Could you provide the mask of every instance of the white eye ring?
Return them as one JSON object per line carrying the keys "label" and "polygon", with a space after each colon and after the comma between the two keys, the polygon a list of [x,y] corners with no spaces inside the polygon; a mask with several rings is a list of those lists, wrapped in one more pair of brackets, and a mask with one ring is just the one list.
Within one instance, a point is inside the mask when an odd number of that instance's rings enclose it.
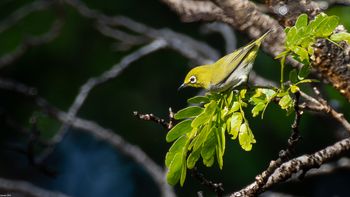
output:
{"label": "white eye ring", "polygon": [[191,76],[189,80],[191,84],[192,82],[192,84],[196,83],[197,80],[195,76]]}

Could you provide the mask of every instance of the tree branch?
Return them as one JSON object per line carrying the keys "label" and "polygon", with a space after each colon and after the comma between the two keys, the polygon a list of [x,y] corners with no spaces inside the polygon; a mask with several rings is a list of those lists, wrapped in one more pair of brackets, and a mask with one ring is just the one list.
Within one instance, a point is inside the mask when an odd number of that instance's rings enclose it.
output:
{"label": "tree branch", "polygon": [[[9,180],[2,178],[0,178],[0,192],[2,196],[10,196],[8,197],[15,196],[38,197],[68,197],[67,195],[57,192],[48,191],[33,185],[30,183],[23,181],[19,181]],[[7,192],[8,193],[3,193],[3,192]]]}
{"label": "tree branch", "polygon": [[[323,164],[333,159],[342,155],[350,150],[350,137],[340,141],[334,144],[314,153],[310,155],[304,155],[291,160],[283,164],[278,168],[274,172],[269,178],[263,189],[267,189],[277,184],[286,180],[296,173],[304,170],[308,170],[313,168],[317,168]],[[229,196],[235,197],[248,196],[252,196],[255,194],[250,191],[255,191],[258,186],[259,188],[257,181],[256,181],[241,190],[234,193]]]}

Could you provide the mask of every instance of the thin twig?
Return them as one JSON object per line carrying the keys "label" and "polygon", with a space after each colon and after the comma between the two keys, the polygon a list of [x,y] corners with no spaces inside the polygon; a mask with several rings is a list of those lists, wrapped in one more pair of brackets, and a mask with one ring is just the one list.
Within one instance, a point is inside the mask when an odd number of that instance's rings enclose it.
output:
{"label": "thin twig", "polygon": [[204,175],[198,171],[196,167],[195,168],[191,170],[191,172],[192,176],[199,180],[201,184],[205,186],[217,194],[217,197],[222,197],[224,192],[223,183],[215,183],[212,181],[211,181],[204,177]]}
{"label": "thin twig", "polygon": [[323,101],[320,101],[321,98],[316,99],[310,96],[303,92],[300,92],[302,98],[303,97],[308,103],[308,104],[299,106],[302,108],[314,111],[323,112],[329,115],[334,119],[340,123],[344,128],[346,130],[350,133],[350,124],[345,118],[343,114],[338,112],[333,108],[325,102],[324,98]]}
{"label": "thin twig", "polygon": [[34,12],[44,10],[50,6],[55,2],[51,0],[39,0],[37,1],[33,1],[32,3],[25,5],[17,10],[0,22],[0,33],[8,29],[16,24],[21,20],[30,14]]}
{"label": "thin twig", "polygon": [[172,128],[172,124],[171,124],[165,120],[156,116],[153,114],[147,114],[141,113],[137,111],[134,111],[133,114],[135,116],[142,120],[155,122],[156,123],[161,125],[166,129],[168,130]]}

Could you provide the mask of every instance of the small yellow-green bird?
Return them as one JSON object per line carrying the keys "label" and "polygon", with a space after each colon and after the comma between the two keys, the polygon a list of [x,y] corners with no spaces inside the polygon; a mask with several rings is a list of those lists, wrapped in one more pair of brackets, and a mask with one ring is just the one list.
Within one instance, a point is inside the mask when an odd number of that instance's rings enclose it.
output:
{"label": "small yellow-green bird", "polygon": [[196,67],[189,71],[189,72],[185,78],[184,82],[179,89],[188,86],[192,87],[203,88],[213,92],[222,92],[231,88],[235,88],[248,80],[248,76],[251,70],[259,48],[263,40],[268,34],[272,30],[266,31],[266,33],[256,40],[245,46],[238,49],[216,61],[215,63]]}

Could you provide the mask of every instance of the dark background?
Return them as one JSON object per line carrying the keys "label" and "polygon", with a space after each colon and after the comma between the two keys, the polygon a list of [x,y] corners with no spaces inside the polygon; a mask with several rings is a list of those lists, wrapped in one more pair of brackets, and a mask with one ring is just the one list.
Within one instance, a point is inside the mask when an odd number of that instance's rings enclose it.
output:
{"label": "dark background", "polygon": [[[44,188],[62,192],[75,197],[103,196],[158,196],[159,192],[149,175],[139,166],[106,143],[95,139],[94,137],[72,129],[45,162],[45,166],[56,173],[56,176],[51,176],[31,164],[25,154],[21,154],[18,149],[25,150],[28,143],[28,136],[8,124],[8,120],[14,121],[18,127],[33,129],[30,118],[37,117],[37,127],[43,139],[50,139],[59,128],[61,124],[42,113],[32,100],[8,91],[0,90],[0,176],[4,178],[27,181]],[[194,95],[199,91],[187,89],[179,92],[176,90],[193,63],[175,51],[168,49],[162,49],[143,58],[132,64],[118,77],[92,90],[78,115],[83,118],[95,121],[106,128],[110,128],[131,143],[139,146],[159,165],[163,166],[165,154],[170,146],[165,140],[166,130],[159,125],[137,119],[131,114],[135,110],[154,114],[167,119],[169,106],[176,111],[186,106],[186,99]],[[12,79],[37,88],[40,95],[61,110],[66,111],[72,103],[81,85],[92,76],[97,76],[118,62],[123,57],[136,49],[135,47],[127,51],[116,51],[113,47],[116,41],[100,34],[94,27],[94,22],[79,15],[74,8],[64,5],[65,24],[59,36],[51,43],[31,48],[18,60],[0,70],[1,78]],[[279,152],[285,145],[290,132],[290,127],[294,115],[288,116],[273,103],[266,111],[264,119],[256,118],[249,120],[257,142],[250,153],[243,151],[237,141],[228,140],[223,170],[219,170],[216,164],[211,168],[205,168],[200,162],[196,165],[211,180],[223,182],[226,192],[234,191],[253,181],[255,176],[267,167],[270,160],[276,158]],[[123,15],[154,28],[168,28],[188,35],[209,44],[224,54],[224,41],[219,34],[203,35],[199,30],[203,23],[182,23],[177,15],[159,1],[113,0],[84,0],[89,7],[103,11],[106,15]],[[302,118],[301,127],[302,139],[298,145],[297,154],[312,153],[339,140],[339,135],[343,132],[339,124],[324,116],[306,112]],[[304,196],[350,196],[349,186],[350,174],[346,169],[331,175],[310,178],[301,183],[288,183],[272,188],[278,191]],[[51,8],[31,14],[9,29],[0,34],[0,56],[12,51],[29,35],[39,35],[47,31],[56,17]],[[267,78],[275,81],[279,81],[279,63],[260,51],[254,67],[256,72]],[[322,85],[321,89],[323,94],[337,110],[344,113],[346,118],[350,118],[350,105],[338,92],[328,85]],[[202,190],[206,196],[214,195],[189,175],[183,187],[175,186],[178,196],[195,196],[197,191]],[[0,21],[22,6],[33,1],[19,0],[1,0],[0,5]],[[327,12],[338,15],[346,28],[350,29],[350,7],[334,7]],[[239,47],[249,41],[247,37],[236,32]],[[40,147],[35,151],[40,153]]]}

